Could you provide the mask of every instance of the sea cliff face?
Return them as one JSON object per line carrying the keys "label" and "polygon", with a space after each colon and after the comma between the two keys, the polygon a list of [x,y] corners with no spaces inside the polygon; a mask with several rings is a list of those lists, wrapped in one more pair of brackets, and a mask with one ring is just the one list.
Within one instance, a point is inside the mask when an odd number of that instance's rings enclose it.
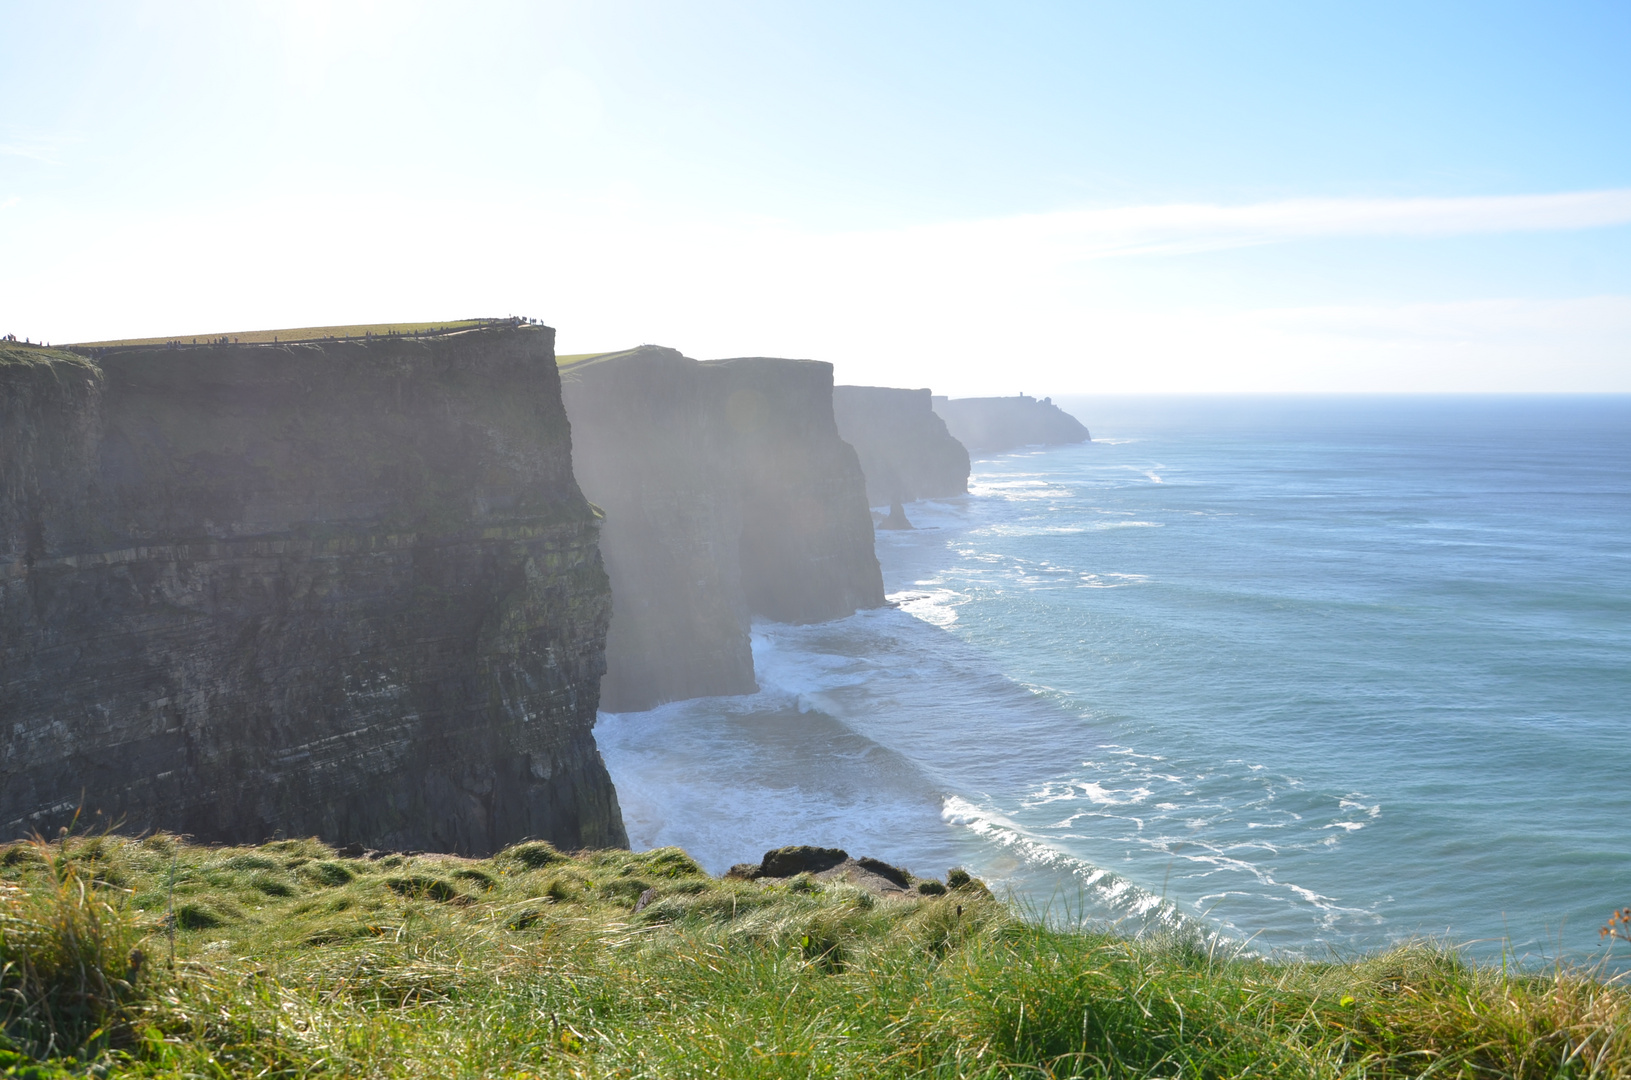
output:
{"label": "sea cliff face", "polygon": [[563,391],[573,430],[575,471],[586,495],[606,513],[600,544],[613,586],[613,609],[600,705],[610,711],[642,710],[668,700],[753,692],[756,688],[749,639],[750,614],[739,571],[743,515],[732,437],[718,374],[671,349],[648,347],[564,368]]}
{"label": "sea cliff face", "polygon": [[1053,404],[1050,397],[1039,400],[1023,395],[1013,397],[952,399],[936,395],[932,400],[934,411],[943,418],[951,434],[972,453],[997,452],[1028,445],[1053,445],[1085,442],[1090,440],[1089,430],[1077,420]]}
{"label": "sea cliff face", "polygon": [[597,547],[597,519],[572,478],[569,436],[547,327],[501,327],[424,340],[392,338],[304,345],[118,349],[92,363],[67,354],[13,348],[0,357],[0,740],[0,832],[7,836],[64,825],[79,806],[129,830],[161,828],[228,843],[303,834],[379,847],[485,853],[530,835],[570,847],[626,844],[616,796],[592,739],[610,598]]}
{"label": "sea cliff face", "polygon": [[742,480],[743,529],[741,545],[742,579],[751,613],[781,622],[810,623],[845,617],[860,609],[883,606],[884,594],[863,474],[855,450],[840,438],[833,412],[833,370],[831,364],[816,361],[755,357],[711,361],[703,365],[722,376],[727,416],[735,443],[734,454]]}
{"label": "sea cliff face", "polygon": [[602,702],[610,711],[631,711],[697,696],[753,692],[754,682],[748,626],[753,615],[789,622],[818,622],[884,603],[861,470],[853,450],[840,439],[832,415],[832,366],[810,361],[758,358],[696,362],[671,349],[649,346],[571,364],[562,375],[566,405],[573,426],[575,463],[585,494],[606,512],[602,543],[615,597]]}
{"label": "sea cliff face", "polygon": [[865,478],[868,501],[873,506],[966,494],[970,468],[969,452],[948,430],[945,421],[933,411],[930,390],[836,385],[833,395],[834,413],[840,436],[856,449]]}

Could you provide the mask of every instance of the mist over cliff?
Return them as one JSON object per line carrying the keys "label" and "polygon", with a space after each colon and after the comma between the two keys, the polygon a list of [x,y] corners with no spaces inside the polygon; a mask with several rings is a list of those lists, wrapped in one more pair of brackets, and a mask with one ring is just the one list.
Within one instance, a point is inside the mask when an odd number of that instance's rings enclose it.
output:
{"label": "mist over cliff", "polygon": [[379,846],[483,853],[530,835],[571,847],[626,843],[615,794],[592,738],[611,599],[597,546],[598,522],[572,475],[571,446],[548,327],[504,326],[420,339],[114,350],[92,362],[65,352],[10,347],[0,359],[0,819],[5,835],[56,828],[81,807],[129,830],[164,828],[215,841],[254,842],[282,833]]}
{"label": "mist over cliff", "polygon": [[698,362],[671,349],[649,346],[574,362],[563,369],[563,389],[574,438],[575,469],[586,495],[606,513],[601,543],[612,584],[613,608],[602,703],[610,711],[637,710],[688,697],[751,692],[755,689],[748,633],[752,616],[797,623],[839,618],[885,602],[862,473],[855,451],[839,437],[832,411],[832,365],[813,361],[758,357]]}
{"label": "mist over cliff", "polygon": [[575,472],[585,494],[606,513],[600,545],[613,586],[613,614],[607,640],[608,670],[602,684],[601,706],[612,711],[645,708],[662,701],[725,694],[752,693],[756,688],[748,636],[750,613],[741,578],[742,502],[732,436],[719,374],[671,349],[650,347],[564,368],[563,393],[573,428]]}
{"label": "mist over cliff", "polygon": [[846,617],[858,609],[883,606],[885,598],[862,469],[855,450],[840,437],[833,413],[833,367],[827,362],[760,357],[713,360],[702,365],[720,374],[742,487],[743,512],[742,557],[743,585],[752,613],[781,622],[808,623]]}

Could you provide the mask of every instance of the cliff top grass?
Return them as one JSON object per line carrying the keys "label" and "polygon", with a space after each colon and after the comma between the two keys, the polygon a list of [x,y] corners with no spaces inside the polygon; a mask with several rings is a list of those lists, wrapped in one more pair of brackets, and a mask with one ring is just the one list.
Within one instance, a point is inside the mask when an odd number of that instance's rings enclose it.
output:
{"label": "cliff top grass", "polygon": [[1579,971],[1520,974],[1469,965],[1440,948],[1419,944],[1344,962],[1278,963],[1175,941],[1133,941],[1106,931],[1061,932],[1024,919],[973,881],[932,896],[885,897],[803,876],[769,882],[712,879],[679,849],[565,855],[542,843],[521,844],[485,861],[433,855],[348,856],[312,839],[223,848],[196,846],[165,835],[130,840],[109,834],[0,848],[0,1074],[171,1077],[1174,1077],[1622,1077],[1631,1075],[1631,994]]}
{"label": "cliff top grass", "polygon": [[378,336],[430,335],[455,332],[510,321],[500,319],[482,318],[433,322],[416,322],[359,324],[178,335],[75,343],[68,348],[106,348],[165,345],[173,341],[189,344],[209,344],[224,341],[247,344],[295,343]]}
{"label": "cliff top grass", "polygon": [[59,348],[5,341],[0,343],[0,367],[46,366],[64,363],[89,368],[95,368],[91,362],[82,357]]}
{"label": "cliff top grass", "polygon": [[559,367],[566,367],[580,365],[590,361],[604,360],[628,355],[638,351],[639,347],[608,352],[600,352],[558,355],[556,359]]}

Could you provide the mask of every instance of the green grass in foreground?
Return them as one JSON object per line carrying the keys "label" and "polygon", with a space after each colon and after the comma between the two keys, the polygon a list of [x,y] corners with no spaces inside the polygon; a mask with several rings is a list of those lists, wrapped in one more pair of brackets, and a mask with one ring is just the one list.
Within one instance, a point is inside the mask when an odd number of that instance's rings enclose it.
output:
{"label": "green grass in foreground", "polygon": [[491,319],[467,319],[433,322],[365,324],[277,329],[203,334],[174,335],[163,337],[135,338],[78,343],[67,347],[80,348],[98,348],[147,345],[163,345],[171,341],[204,344],[224,338],[237,343],[299,342],[352,337],[398,335],[439,332],[470,328],[496,321]]}
{"label": "green grass in foreground", "polygon": [[[801,877],[774,885],[710,879],[679,849],[561,856],[545,844],[525,844],[482,862],[441,856],[346,859],[316,841],[286,841],[250,848],[200,848],[161,835],[138,841],[106,836],[0,848],[0,1012],[14,1075],[55,1076],[69,1053],[71,1071],[149,1077],[1174,1077],[1631,1076],[1631,1011],[1626,990],[1568,971],[1518,976],[1468,965],[1432,946],[1413,946],[1345,963],[1283,963],[1215,955],[1179,942],[1135,942],[1107,933],[1056,932],[1025,922],[975,882],[933,898],[890,899]],[[164,930],[173,873],[174,965]],[[651,888],[655,899],[635,914],[636,899]]]}

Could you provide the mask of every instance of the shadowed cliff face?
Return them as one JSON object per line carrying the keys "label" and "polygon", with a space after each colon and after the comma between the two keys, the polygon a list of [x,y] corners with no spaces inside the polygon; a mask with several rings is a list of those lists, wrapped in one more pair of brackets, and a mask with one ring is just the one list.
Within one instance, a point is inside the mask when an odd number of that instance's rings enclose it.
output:
{"label": "shadowed cliff face", "polygon": [[966,494],[970,465],[969,452],[950,434],[944,421],[932,410],[930,390],[837,385],[833,393],[835,419],[841,437],[856,449],[865,476],[868,502],[873,506]]}
{"label": "shadowed cliff face", "polygon": [[642,710],[669,700],[755,691],[749,639],[751,615],[792,622],[822,621],[884,602],[862,476],[853,450],[839,439],[831,409],[831,366],[817,362],[756,358],[699,363],[669,349],[648,346],[566,367],[562,385],[573,426],[576,472],[587,496],[606,511],[602,545],[615,596],[602,701],[608,711]]}
{"label": "shadowed cliff face", "polygon": [[591,736],[610,603],[593,513],[575,485],[550,330],[515,326],[420,341],[393,338],[317,345],[118,350],[94,365],[60,353],[0,356],[0,717],[0,832],[50,831],[82,805],[129,829],[164,828],[227,843],[310,833],[338,842],[483,853],[529,835],[571,847],[625,844],[619,808]]}
{"label": "shadowed cliff face", "polygon": [[742,482],[743,528],[741,544],[742,583],[752,613],[780,622],[807,623],[840,618],[885,602],[863,474],[855,450],[839,437],[832,410],[832,365],[823,362],[769,358],[739,358],[706,362],[703,366],[719,373]]}
{"label": "shadowed cliff face", "polygon": [[997,452],[1029,445],[1050,445],[1086,442],[1090,440],[1089,430],[1077,420],[1054,405],[1050,399],[1039,400],[1023,395],[1012,397],[951,399],[936,396],[932,400],[934,411],[943,418],[950,433],[972,453]]}
{"label": "shadowed cliff face", "polygon": [[739,573],[742,515],[732,438],[719,379],[675,350],[649,347],[565,369],[563,391],[574,434],[574,465],[582,489],[607,515],[600,542],[613,588],[613,615],[607,641],[607,673],[602,682],[602,707],[612,711],[642,710],[668,700],[756,691],[749,640],[750,616]]}

